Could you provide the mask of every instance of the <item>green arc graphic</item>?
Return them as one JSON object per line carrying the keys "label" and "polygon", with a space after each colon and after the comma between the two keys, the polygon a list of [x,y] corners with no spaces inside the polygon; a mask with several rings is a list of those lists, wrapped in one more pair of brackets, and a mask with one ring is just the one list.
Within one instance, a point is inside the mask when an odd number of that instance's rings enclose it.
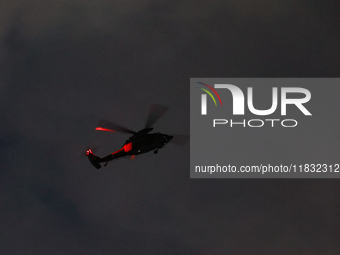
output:
{"label": "green arc graphic", "polygon": [[215,99],[211,93],[207,90],[203,88],[197,87],[198,88],[204,91],[208,94],[210,95],[210,96],[213,100],[215,104],[216,107],[217,105],[216,100]]}

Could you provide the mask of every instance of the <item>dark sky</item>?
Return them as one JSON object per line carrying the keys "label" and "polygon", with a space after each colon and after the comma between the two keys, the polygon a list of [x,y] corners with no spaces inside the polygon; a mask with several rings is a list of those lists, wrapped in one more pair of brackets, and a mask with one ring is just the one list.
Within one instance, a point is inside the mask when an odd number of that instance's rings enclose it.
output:
{"label": "dark sky", "polygon": [[96,124],[104,118],[136,130],[143,128],[151,104],[161,104],[169,107],[169,111],[155,125],[155,130],[169,134],[189,134],[189,77],[338,77],[340,73],[339,5],[334,1],[250,1],[194,0],[178,1],[89,1],[79,0],[46,2],[21,0],[0,2],[0,192],[0,249],[2,254],[208,254],[216,255],[229,254],[340,254],[339,240],[340,236],[340,184],[338,180],[198,180],[189,178],[189,144],[179,147],[169,144],[156,155],[149,153],[131,160],[125,159],[114,161],[100,171],[93,168],[83,154],[88,146],[96,148],[96,154],[103,156],[120,148],[128,136],[94,131]]}

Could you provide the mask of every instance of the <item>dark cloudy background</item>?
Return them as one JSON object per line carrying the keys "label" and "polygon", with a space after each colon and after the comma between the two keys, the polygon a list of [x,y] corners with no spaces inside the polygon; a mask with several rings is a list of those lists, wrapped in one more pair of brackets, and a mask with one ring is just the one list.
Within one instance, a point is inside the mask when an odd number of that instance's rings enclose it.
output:
{"label": "dark cloudy background", "polygon": [[335,180],[198,180],[189,178],[189,144],[179,147],[169,144],[156,155],[149,153],[131,160],[123,159],[112,162],[100,171],[93,168],[83,154],[87,146],[95,147],[98,155],[103,156],[120,148],[126,139],[126,135],[93,131],[99,120],[105,118],[137,130],[143,127],[151,104],[156,103],[168,106],[170,111],[155,125],[156,130],[170,134],[189,134],[189,77],[339,77],[340,65],[339,4],[331,1],[252,1],[248,0],[232,1],[191,1],[111,1],[59,0],[51,2],[22,0],[18,1],[0,1],[0,203],[0,254],[239,254],[339,254],[340,222],[340,182]]}

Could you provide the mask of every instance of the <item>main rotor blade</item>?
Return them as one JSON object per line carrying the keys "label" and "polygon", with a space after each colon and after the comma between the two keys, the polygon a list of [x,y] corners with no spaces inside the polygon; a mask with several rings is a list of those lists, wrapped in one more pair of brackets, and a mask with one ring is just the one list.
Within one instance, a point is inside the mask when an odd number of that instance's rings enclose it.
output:
{"label": "main rotor blade", "polygon": [[99,123],[97,128],[95,129],[97,130],[104,131],[117,132],[126,133],[135,134],[136,132],[134,131],[119,125],[114,123],[110,121],[105,120],[101,120]]}
{"label": "main rotor blade", "polygon": [[177,145],[184,145],[190,140],[190,136],[188,135],[174,135],[173,139],[169,142]]}
{"label": "main rotor blade", "polygon": [[167,107],[160,105],[155,104],[151,106],[148,118],[146,123],[145,128],[150,128],[160,117],[164,115],[164,114],[168,109]]}

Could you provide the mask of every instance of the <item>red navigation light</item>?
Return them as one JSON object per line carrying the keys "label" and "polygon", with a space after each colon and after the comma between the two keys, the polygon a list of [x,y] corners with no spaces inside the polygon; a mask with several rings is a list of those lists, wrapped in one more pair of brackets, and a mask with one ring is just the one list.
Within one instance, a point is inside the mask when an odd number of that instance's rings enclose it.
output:
{"label": "red navigation light", "polygon": [[132,142],[129,143],[124,145],[123,147],[125,152],[127,152],[131,150],[132,150]]}

